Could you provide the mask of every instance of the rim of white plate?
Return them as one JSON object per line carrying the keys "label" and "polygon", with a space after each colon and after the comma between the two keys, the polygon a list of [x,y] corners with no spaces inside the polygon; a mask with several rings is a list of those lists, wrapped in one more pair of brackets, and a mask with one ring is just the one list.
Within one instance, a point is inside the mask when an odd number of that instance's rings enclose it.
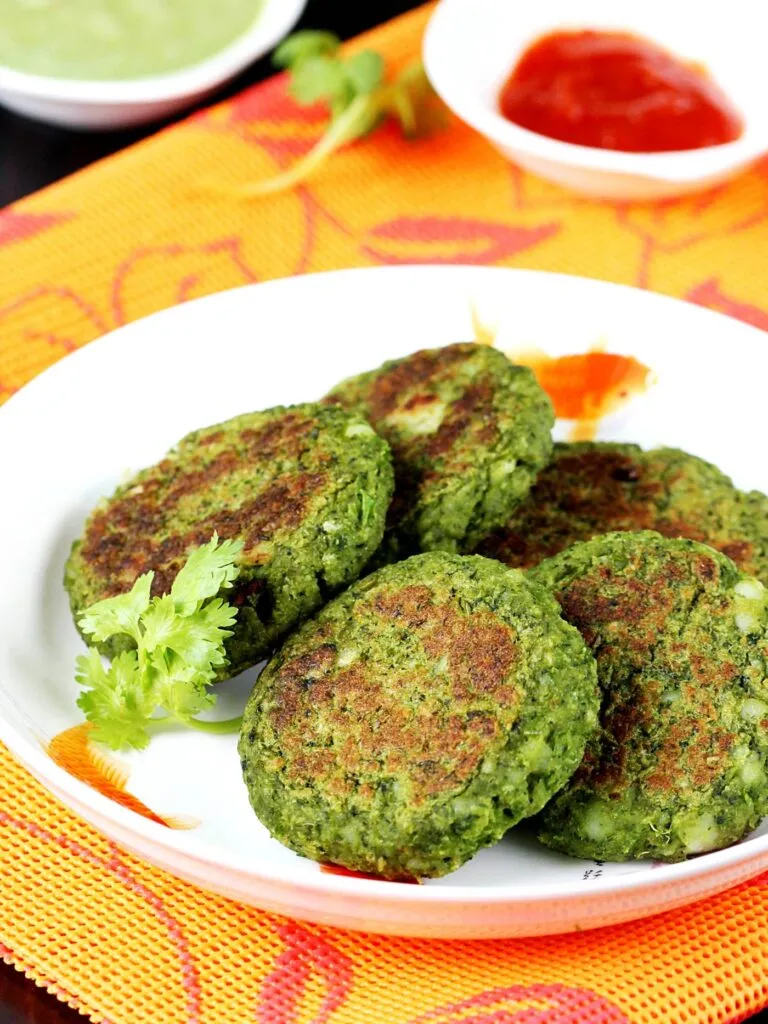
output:
{"label": "rim of white plate", "polygon": [[[176,833],[115,803],[56,765],[39,745],[26,738],[0,712],[0,740],[44,784],[69,795],[98,818],[106,820],[158,848],[164,848],[195,864],[231,870],[267,882],[286,884],[307,891],[351,895],[398,904],[503,904],[559,901],[574,896],[573,883],[539,886],[527,884],[436,887],[322,873],[298,878],[290,866],[262,865],[218,850],[184,832],[185,844],[175,842]],[[735,332],[765,345],[764,332],[727,316],[671,297],[597,279],[535,270],[458,265],[441,266],[416,264],[393,267],[355,268],[278,279],[220,292],[151,314],[104,335],[46,368],[0,407],[0,429],[9,409],[13,411],[33,392],[38,381],[72,374],[82,362],[107,346],[122,345],[125,336],[142,330],[147,320],[170,319],[200,304],[226,304],[232,291],[264,289],[289,291],[303,280],[370,274],[410,277],[413,273],[461,277],[514,274],[517,278],[533,277],[579,285],[599,291],[618,290],[667,309],[685,307],[692,318],[718,319],[725,331]],[[599,878],[590,882],[590,896],[636,890],[709,874],[726,867],[752,860],[758,853],[768,851],[768,834],[679,863],[664,865],[663,877],[650,869],[612,879]]]}

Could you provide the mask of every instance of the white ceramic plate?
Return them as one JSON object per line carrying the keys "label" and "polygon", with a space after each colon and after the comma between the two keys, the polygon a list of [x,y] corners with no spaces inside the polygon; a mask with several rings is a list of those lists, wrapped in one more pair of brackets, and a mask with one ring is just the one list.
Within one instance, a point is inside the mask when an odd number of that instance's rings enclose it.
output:
{"label": "white ceramic plate", "polygon": [[[741,486],[768,489],[768,470],[758,448],[764,431],[764,383],[768,374],[768,340],[760,331],[672,299],[595,281],[528,271],[455,267],[403,267],[335,272],[273,282],[223,293],[136,322],[68,357],[48,370],[0,409],[0,534],[4,541],[0,580],[0,738],[54,794],[102,831],[156,864],[201,886],[286,915],[355,929],[424,936],[467,937],[515,936],[580,929],[654,913],[714,893],[768,868],[768,827],[735,847],[674,865],[586,863],[547,852],[522,828],[445,879],[418,886],[328,875],[272,840],[250,811],[239,769],[235,738],[181,732],[158,736],[147,751],[131,757],[130,791],[159,813],[194,816],[201,824],[190,831],[172,831],[112,802],[53,764],[40,742],[79,721],[72,665],[81,645],[73,627],[61,583],[64,561],[87,511],[127,473],[154,461],[186,431],[245,411],[319,397],[338,379],[412,350],[472,337],[471,304],[485,323],[499,327],[498,344],[509,351],[537,347],[553,354],[581,352],[603,340],[611,351],[635,355],[657,372],[658,384],[602,425],[601,437],[680,446],[719,463]],[[248,686],[241,680],[222,685],[221,714],[237,714]]]}

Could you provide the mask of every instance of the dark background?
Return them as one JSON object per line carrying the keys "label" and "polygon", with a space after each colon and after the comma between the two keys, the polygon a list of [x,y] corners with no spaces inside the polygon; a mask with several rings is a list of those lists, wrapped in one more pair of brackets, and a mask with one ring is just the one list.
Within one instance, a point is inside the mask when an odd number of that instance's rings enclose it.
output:
{"label": "dark background", "polygon": [[[170,122],[110,133],[93,133],[65,130],[40,123],[0,110],[0,206],[4,206],[132,143]],[[66,1007],[55,998],[37,987],[12,968],[0,964],[0,1024],[81,1024],[86,1018]],[[407,0],[371,0],[359,3],[348,0],[310,0],[299,26],[332,30],[345,39],[419,5]],[[270,60],[264,59],[254,64],[205,103],[224,98],[271,74]],[[768,1024],[768,1011],[752,1018],[753,1023]],[[165,1024],[161,1021],[147,1021],[140,1024]],[[222,1020],[221,1024],[241,1024]]]}

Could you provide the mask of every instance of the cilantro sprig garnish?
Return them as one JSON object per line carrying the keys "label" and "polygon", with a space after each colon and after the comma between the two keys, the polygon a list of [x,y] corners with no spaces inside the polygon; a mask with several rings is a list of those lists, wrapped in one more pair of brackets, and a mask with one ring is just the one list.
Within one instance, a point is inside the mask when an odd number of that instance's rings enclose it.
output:
{"label": "cilantro sprig garnish", "polygon": [[238,730],[241,720],[209,721],[196,717],[214,706],[216,698],[209,686],[227,662],[224,646],[238,611],[218,595],[221,590],[230,588],[240,572],[236,561],[242,549],[242,541],[227,540],[220,543],[215,533],[210,542],[192,551],[167,595],[151,597],[151,588],[154,575],[151,571],[139,577],[129,592],[94,603],[78,618],[81,629],[96,645],[116,637],[129,637],[136,647],[117,654],[107,668],[94,645],[76,660],[76,680],[84,689],[76,702],[93,726],[93,739],[113,749],[146,747],[154,730],[175,723],[216,734]]}
{"label": "cilantro sprig garnish", "polygon": [[274,177],[236,188],[234,192],[242,198],[254,197],[289,189],[304,181],[320,167],[328,157],[345,144],[368,134],[390,117],[398,121],[405,137],[414,137],[424,133],[436,120],[430,101],[434,96],[420,61],[410,65],[392,80],[387,80],[385,62],[381,54],[371,50],[362,50],[348,56],[341,54],[339,37],[324,31],[302,30],[288,37],[274,52],[273,63],[289,71],[289,92],[298,103],[308,106],[322,101],[329,107],[330,119],[327,131],[311,150],[284,172]]}

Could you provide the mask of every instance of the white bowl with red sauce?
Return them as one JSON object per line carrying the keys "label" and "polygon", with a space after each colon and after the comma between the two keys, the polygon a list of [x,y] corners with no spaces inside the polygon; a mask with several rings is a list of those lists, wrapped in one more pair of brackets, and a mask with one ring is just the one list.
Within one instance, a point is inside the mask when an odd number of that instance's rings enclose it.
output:
{"label": "white bowl with red sauce", "polygon": [[[506,157],[537,175],[579,192],[607,199],[658,199],[706,189],[734,176],[768,152],[768,70],[760,5],[751,0],[733,0],[727,5],[696,5],[690,1],[647,0],[644,4],[604,0],[539,0],[535,5],[506,0],[440,0],[425,33],[423,53],[427,73],[437,93],[460,119],[484,136]],[[586,31],[629,33],[662,47],[681,62],[702,67],[741,121],[739,138],[721,144],[655,152],[634,152],[562,141],[508,120],[501,112],[500,95],[518,61],[535,42],[553,32]]]}

